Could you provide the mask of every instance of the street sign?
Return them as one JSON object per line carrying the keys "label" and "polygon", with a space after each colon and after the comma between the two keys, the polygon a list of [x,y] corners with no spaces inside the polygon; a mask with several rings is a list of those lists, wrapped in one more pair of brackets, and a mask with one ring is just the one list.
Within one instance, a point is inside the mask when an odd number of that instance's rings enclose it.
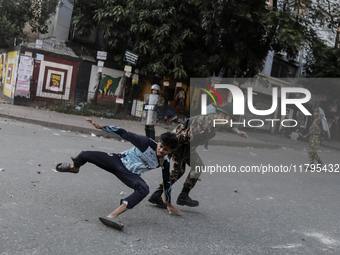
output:
{"label": "street sign", "polygon": [[43,44],[43,41],[42,40],[38,40],[37,38],[36,43],[36,48],[42,48]]}
{"label": "street sign", "polygon": [[131,51],[127,50],[126,51],[124,57],[123,61],[124,59],[124,61],[129,63],[133,65],[136,65],[138,60],[138,57],[139,55]]}
{"label": "street sign", "polygon": [[120,104],[124,104],[124,99],[122,98],[118,98],[117,96],[116,101],[116,103]]}
{"label": "street sign", "polygon": [[97,59],[104,60],[106,60],[107,56],[107,52],[101,51],[97,51]]}
{"label": "street sign", "polygon": [[132,72],[132,66],[125,65],[124,70],[126,72]]}
{"label": "street sign", "polygon": [[133,74],[132,77],[132,84],[138,84],[139,76],[138,74]]}

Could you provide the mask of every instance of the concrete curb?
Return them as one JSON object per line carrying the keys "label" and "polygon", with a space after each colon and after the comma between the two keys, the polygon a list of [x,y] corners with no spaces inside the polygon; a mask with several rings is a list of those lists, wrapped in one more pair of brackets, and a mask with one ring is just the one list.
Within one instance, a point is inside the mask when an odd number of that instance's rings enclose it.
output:
{"label": "concrete curb", "polygon": [[320,143],[322,144],[319,146],[321,146],[332,149],[336,150],[340,150],[340,148],[329,144]]}
{"label": "concrete curb", "polygon": [[4,118],[11,119],[27,123],[35,124],[50,128],[61,130],[69,130],[69,131],[81,133],[86,134],[92,133],[96,135],[97,136],[101,136],[107,138],[113,138],[118,140],[122,140],[120,138],[114,135],[98,130],[91,128],[81,127],[58,123],[39,120],[27,118],[25,117],[20,117],[11,115],[1,114],[0,112],[0,117]]}
{"label": "concrete curb", "polygon": [[222,146],[239,147],[245,147],[260,148],[275,149],[279,149],[283,147],[278,145],[272,144],[257,143],[251,142],[227,141],[215,140],[211,139],[213,140],[209,140],[209,145],[218,145]]}

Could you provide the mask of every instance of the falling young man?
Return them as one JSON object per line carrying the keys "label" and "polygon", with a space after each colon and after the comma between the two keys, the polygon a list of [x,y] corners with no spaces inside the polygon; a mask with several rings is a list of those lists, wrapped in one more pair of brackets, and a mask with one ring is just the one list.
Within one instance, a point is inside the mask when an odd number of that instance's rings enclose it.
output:
{"label": "falling young man", "polygon": [[120,206],[107,216],[98,218],[102,223],[115,229],[122,230],[124,226],[118,216],[127,210],[133,208],[145,198],[149,192],[149,187],[140,176],[144,172],[161,167],[163,176],[164,190],[164,196],[167,207],[169,213],[173,212],[180,215],[182,213],[171,204],[171,184],[169,175],[170,161],[167,155],[178,146],[178,140],[175,134],[168,132],[164,133],[160,136],[160,140],[156,142],[148,137],[135,134],[121,128],[114,126],[102,126],[89,118],[85,120],[90,123],[96,128],[115,135],[130,142],[135,146],[130,149],[116,154],[97,151],[82,151],[79,155],[74,158],[72,157],[73,164],[65,163],[58,163],[55,169],[60,172],[78,173],[81,166],[89,162],[113,174],[126,185],[135,190],[132,194],[120,201]]}

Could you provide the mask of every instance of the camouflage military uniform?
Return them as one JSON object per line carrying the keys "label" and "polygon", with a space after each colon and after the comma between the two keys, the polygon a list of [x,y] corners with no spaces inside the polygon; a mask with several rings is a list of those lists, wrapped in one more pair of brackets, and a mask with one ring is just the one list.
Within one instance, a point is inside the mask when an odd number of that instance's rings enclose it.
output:
{"label": "camouflage military uniform", "polygon": [[318,117],[314,119],[309,129],[309,131],[307,135],[310,135],[309,142],[310,145],[308,154],[310,162],[310,163],[314,163],[314,160],[320,161],[320,158],[317,153],[318,148],[320,144],[320,138],[322,129],[321,125],[321,121],[320,117]]}
{"label": "camouflage military uniform", "polygon": [[[176,149],[171,154],[173,162],[173,169],[170,174],[170,178],[171,184],[175,183],[185,172],[185,165],[188,164],[191,168],[190,172],[187,177],[184,183],[184,187],[188,188],[191,190],[195,185],[197,181],[201,174],[201,172],[196,172],[195,170],[197,165],[201,170],[204,166],[204,164],[196,151],[196,149],[199,145],[203,145],[207,140],[209,140],[215,136],[215,128],[213,127],[214,113],[212,113],[205,115],[201,115],[190,118],[190,128],[184,129],[182,124],[180,124],[172,131],[177,134],[177,136],[180,142],[180,146]],[[184,146],[183,164],[179,167],[180,156],[181,158],[180,151],[182,146]],[[230,130],[236,133],[238,129],[236,128],[230,128]],[[180,172],[178,175],[178,170]]]}

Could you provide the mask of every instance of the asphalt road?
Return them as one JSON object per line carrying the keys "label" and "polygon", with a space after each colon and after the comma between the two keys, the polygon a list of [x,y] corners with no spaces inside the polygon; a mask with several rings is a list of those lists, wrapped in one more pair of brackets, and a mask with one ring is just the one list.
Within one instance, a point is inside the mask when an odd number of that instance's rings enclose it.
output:
{"label": "asphalt road", "polygon": [[[200,201],[200,207],[194,208],[177,206],[184,213],[180,216],[169,215],[166,210],[158,209],[144,200],[133,209],[126,212],[120,217],[125,225],[123,232],[108,228],[99,221],[98,217],[107,215],[119,205],[119,200],[131,193],[131,189],[127,188],[112,175],[90,164],[85,165],[78,174],[58,173],[53,170],[57,162],[70,162],[70,156],[76,156],[81,150],[96,150],[110,152],[119,152],[132,147],[127,142],[59,130],[48,129],[41,126],[13,121],[0,118],[0,191],[0,255],[31,254],[51,255],[58,254],[205,254],[340,254],[339,219],[340,169],[336,172],[309,172],[301,171],[298,166],[308,162],[307,151],[290,149],[278,150],[209,146],[210,152],[203,152],[201,146],[197,149],[207,166],[231,166],[236,172],[203,173],[199,182],[191,193],[191,197]],[[262,166],[290,167],[292,172],[282,173],[241,173],[241,167]],[[156,189],[161,178],[160,168],[143,175],[152,192]],[[339,152],[330,149],[319,153],[327,166],[339,164]],[[182,178],[173,188],[173,205],[184,182]]]}

